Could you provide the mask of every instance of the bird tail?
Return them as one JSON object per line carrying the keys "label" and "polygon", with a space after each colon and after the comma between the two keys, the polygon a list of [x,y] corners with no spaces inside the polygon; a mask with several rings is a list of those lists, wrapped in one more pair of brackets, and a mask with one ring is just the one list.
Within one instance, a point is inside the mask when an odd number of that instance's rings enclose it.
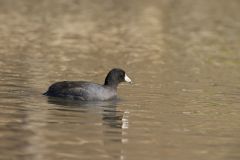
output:
{"label": "bird tail", "polygon": [[42,94],[46,96],[48,95],[48,91],[44,93]]}

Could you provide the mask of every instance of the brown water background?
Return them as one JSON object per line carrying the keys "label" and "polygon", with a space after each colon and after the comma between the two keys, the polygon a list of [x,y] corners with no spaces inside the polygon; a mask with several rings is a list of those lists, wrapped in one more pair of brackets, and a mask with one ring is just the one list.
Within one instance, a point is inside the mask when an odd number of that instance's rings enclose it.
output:
{"label": "brown water background", "polygon": [[[83,160],[87,159],[100,160],[116,159],[124,160],[240,160],[240,154],[240,1],[236,0],[134,0],[128,1],[104,0],[0,0],[0,160]],[[102,83],[108,71],[115,66],[125,69],[130,78],[134,81],[134,85],[120,85],[119,90],[120,102],[110,102],[79,104],[78,102],[64,101],[57,99],[49,99],[42,94],[52,82],[64,80],[87,80]]]}

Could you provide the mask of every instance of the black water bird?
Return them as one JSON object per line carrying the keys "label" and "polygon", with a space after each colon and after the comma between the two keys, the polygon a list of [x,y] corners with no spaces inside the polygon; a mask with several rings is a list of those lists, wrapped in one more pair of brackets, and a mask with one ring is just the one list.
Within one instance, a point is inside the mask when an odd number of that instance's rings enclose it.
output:
{"label": "black water bird", "polygon": [[59,97],[71,99],[75,99],[85,101],[102,101],[114,99],[117,97],[117,90],[118,84],[122,82],[126,82],[131,83],[131,80],[127,75],[124,70],[118,68],[114,68],[108,73],[105,79],[105,83],[103,85],[95,83],[83,81],[65,81],[57,82],[51,85],[48,90],[44,95],[49,96],[55,97]]}

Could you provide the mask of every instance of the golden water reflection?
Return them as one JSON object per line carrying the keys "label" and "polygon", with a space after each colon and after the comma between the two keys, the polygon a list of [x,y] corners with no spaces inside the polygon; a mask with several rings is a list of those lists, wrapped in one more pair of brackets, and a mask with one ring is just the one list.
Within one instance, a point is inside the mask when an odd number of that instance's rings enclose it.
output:
{"label": "golden water reflection", "polygon": [[[24,0],[1,0],[0,5],[0,97],[0,159],[152,159],[210,159],[222,160],[229,159],[236,160],[240,158],[239,141],[240,122],[239,115],[240,46],[239,1],[208,0],[162,0],[158,1],[146,0],[121,1],[55,0],[48,1]],[[52,82],[66,80],[85,80],[103,83],[106,73],[113,67],[123,67],[133,80],[134,85],[120,85],[119,90],[120,101],[112,103],[83,104],[44,97],[42,94]]]}

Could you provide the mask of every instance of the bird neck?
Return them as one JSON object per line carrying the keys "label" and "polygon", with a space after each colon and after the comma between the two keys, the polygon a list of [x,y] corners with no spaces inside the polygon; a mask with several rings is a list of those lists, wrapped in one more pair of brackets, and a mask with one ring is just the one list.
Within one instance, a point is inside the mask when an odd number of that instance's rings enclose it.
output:
{"label": "bird neck", "polygon": [[104,86],[108,86],[113,88],[117,88],[118,85],[119,84],[110,80],[106,79],[104,85]]}

